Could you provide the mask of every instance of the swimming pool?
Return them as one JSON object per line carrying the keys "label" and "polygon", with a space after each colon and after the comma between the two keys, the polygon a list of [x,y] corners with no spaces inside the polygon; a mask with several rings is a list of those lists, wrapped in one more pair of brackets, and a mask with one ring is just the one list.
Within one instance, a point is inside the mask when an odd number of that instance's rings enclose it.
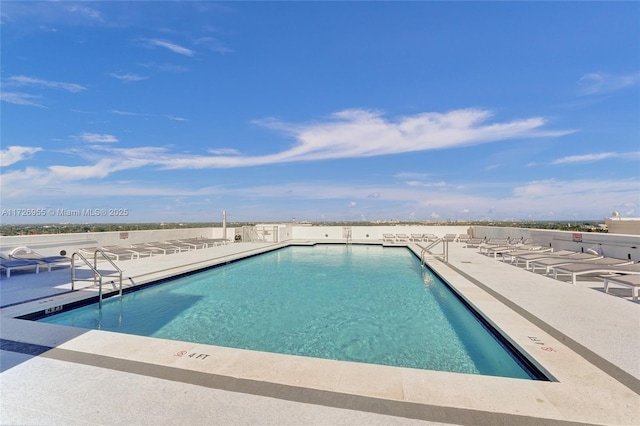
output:
{"label": "swimming pool", "polygon": [[464,305],[448,286],[429,270],[421,267],[419,260],[408,249],[373,246],[318,245],[313,247],[294,246],[278,250],[170,281],[104,301],[102,309],[92,305],[46,317],[42,322],[268,352],[434,370],[533,379],[541,378],[538,373],[528,368],[522,358],[514,352]]}

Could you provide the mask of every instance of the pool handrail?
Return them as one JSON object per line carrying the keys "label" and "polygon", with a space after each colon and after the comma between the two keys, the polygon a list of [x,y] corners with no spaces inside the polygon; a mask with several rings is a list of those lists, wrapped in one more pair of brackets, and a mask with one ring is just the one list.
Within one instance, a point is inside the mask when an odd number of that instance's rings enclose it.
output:
{"label": "pool handrail", "polygon": [[[441,256],[439,257],[444,263],[448,263],[448,245],[449,241],[444,238],[439,238],[434,241],[427,245],[427,246],[422,248],[420,256],[421,263],[424,267],[425,263],[426,265],[425,256],[427,253],[435,257]],[[435,253],[431,253],[430,249],[434,247],[442,242],[442,253],[440,254]]]}
{"label": "pool handrail", "polygon": [[[99,287],[98,302],[100,309],[102,306],[102,294],[103,274],[97,270],[97,256],[99,252],[117,271],[119,275],[119,296],[122,296],[122,281],[123,272],[106,254],[102,249],[99,248],[94,251],[94,262],[93,266],[80,252],[74,252],[71,257],[71,284],[72,290],[75,290],[75,281],[93,281],[95,286],[97,283]],[[93,271],[94,275],[92,280],[86,279],[77,279],[75,276],[75,257],[76,255]]]}

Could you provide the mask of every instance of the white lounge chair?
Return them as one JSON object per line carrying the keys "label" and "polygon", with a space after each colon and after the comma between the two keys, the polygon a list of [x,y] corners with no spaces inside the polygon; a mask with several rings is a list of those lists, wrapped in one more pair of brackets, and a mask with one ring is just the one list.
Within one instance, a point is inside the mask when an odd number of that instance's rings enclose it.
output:
{"label": "white lounge chair", "polygon": [[411,236],[409,240],[413,242],[422,242],[423,239],[422,234],[411,234]]}
{"label": "white lounge chair", "polygon": [[[182,251],[182,247],[181,247],[163,242],[149,242],[143,244],[151,250],[159,251],[166,255],[170,253],[179,253]],[[186,247],[185,250],[189,250]]]}
{"label": "white lounge chair", "polygon": [[395,241],[398,242],[406,242],[409,240],[409,236],[406,234],[396,234],[396,238]]}
{"label": "white lounge chair", "polygon": [[202,244],[204,248],[215,247],[215,246],[227,244],[229,241],[228,239],[218,238],[191,238],[193,239],[183,240],[180,241],[189,241],[193,242],[197,244]]}
{"label": "white lounge chair", "polygon": [[502,239],[494,238],[493,238],[485,240],[480,246],[480,250],[479,248],[480,253],[482,253],[486,254],[488,250],[488,249],[492,248],[503,247],[512,247],[509,243],[509,239],[507,238]]}
{"label": "white lounge chair", "polygon": [[555,280],[560,275],[569,275],[571,278],[571,283],[575,285],[578,276],[587,275],[595,275],[632,274],[640,274],[640,263],[629,264],[620,266],[614,265],[609,266],[585,263],[575,263],[569,265],[559,266],[553,269]]}
{"label": "white lounge chair", "polygon": [[602,256],[594,255],[587,253],[581,253],[565,259],[559,258],[548,258],[535,260],[531,262],[531,271],[535,273],[537,269],[544,269],[545,275],[548,275],[553,268],[575,263],[584,263],[604,265],[613,265],[628,264],[633,262],[612,258],[605,258]]}
{"label": "white lounge chair", "polygon": [[395,242],[395,235],[393,234],[384,233],[383,236],[383,242],[391,242],[391,243]]}
{"label": "white lounge chair", "polygon": [[[131,260],[139,258],[138,253],[133,250],[125,248],[118,246],[110,246],[106,247],[86,247],[79,249],[79,252],[85,256],[91,256],[91,258],[96,255],[96,251],[102,251],[103,254],[109,258],[116,261],[125,260]],[[98,256],[97,259],[101,261],[101,256]]]}
{"label": "white lounge chair", "polygon": [[184,239],[174,240],[181,243],[189,245],[191,248],[196,249],[206,248],[208,247],[208,243],[200,239],[196,238],[191,238],[187,239]]}
{"label": "white lounge chair", "polygon": [[434,234],[430,233],[428,234],[423,234],[422,236],[423,242],[431,242],[435,241],[439,239],[439,237]]}
{"label": "white lounge chair", "polygon": [[513,257],[511,263],[519,267],[521,262],[525,262],[525,269],[529,269],[531,262],[539,259],[548,258],[561,258],[570,257],[579,254],[579,252],[572,251],[568,250],[560,250],[556,251],[541,253],[528,253],[516,256]]}
{"label": "white lounge chair", "polygon": [[477,248],[485,241],[484,238],[469,238],[465,243],[465,248]]}
{"label": "white lounge chair", "polygon": [[457,240],[458,236],[458,234],[445,234],[444,238],[443,239],[448,242],[454,242]]}
{"label": "white lounge chair", "polygon": [[197,246],[192,243],[187,243],[183,242],[180,240],[169,240],[165,243],[181,248],[181,251],[190,251],[191,249],[195,249],[196,247]]}
{"label": "white lounge chair", "polygon": [[458,241],[461,242],[466,242],[471,239],[471,236],[468,234],[462,234],[458,235]]}
{"label": "white lounge chair", "polygon": [[553,250],[551,247],[533,246],[528,247],[523,245],[523,248],[517,248],[513,250],[502,253],[502,261],[507,263],[507,259],[511,263],[517,256],[532,255],[551,254]]}
{"label": "white lounge chair", "polygon": [[503,257],[509,253],[517,251],[520,252],[530,252],[539,250],[544,248],[539,245],[517,243],[513,245],[493,247],[488,247],[485,249],[488,256],[492,255],[495,259],[499,255]]}
{"label": "white lounge chair", "polygon": [[632,288],[632,300],[637,302],[639,298],[640,286],[640,274],[636,274],[634,275],[618,275],[604,278],[604,292],[607,293],[610,285],[612,283]]}

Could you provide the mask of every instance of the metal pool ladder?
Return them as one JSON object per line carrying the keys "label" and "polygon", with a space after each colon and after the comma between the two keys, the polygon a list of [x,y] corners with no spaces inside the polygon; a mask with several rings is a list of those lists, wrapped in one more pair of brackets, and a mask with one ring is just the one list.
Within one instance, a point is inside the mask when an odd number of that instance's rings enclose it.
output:
{"label": "metal pool ladder", "polygon": [[[431,256],[431,258],[438,258],[444,262],[448,264],[448,242],[445,238],[440,238],[427,245],[426,247],[422,248],[420,256],[421,264],[423,267],[426,263],[427,256]],[[440,244],[442,244],[442,253],[431,253],[430,249]]]}
{"label": "metal pool ladder", "polygon": [[[72,290],[75,290],[75,281],[92,281],[99,286],[99,291],[98,302],[100,309],[102,306],[102,287],[104,275],[97,270],[97,257],[99,253],[115,268],[119,275],[119,296],[122,296],[122,281],[123,272],[105,253],[102,249],[96,249],[94,253],[94,261],[93,265],[80,253],[74,252],[71,257],[71,284]],[[93,272],[93,279],[82,279],[76,278],[75,269],[75,260],[76,256],[82,260]]]}

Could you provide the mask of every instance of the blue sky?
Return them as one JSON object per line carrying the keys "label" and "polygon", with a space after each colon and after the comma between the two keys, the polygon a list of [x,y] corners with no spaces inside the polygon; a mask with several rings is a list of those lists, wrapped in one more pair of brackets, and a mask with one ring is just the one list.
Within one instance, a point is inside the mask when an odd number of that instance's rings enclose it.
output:
{"label": "blue sky", "polygon": [[[1,175],[2,223],[65,222],[183,222],[220,221],[224,209],[230,221],[434,220],[479,219],[585,220],[605,218],[617,210],[624,216],[640,216],[640,2],[181,2],[37,2],[1,2]],[[97,216],[65,216],[60,210],[98,210]]]}

